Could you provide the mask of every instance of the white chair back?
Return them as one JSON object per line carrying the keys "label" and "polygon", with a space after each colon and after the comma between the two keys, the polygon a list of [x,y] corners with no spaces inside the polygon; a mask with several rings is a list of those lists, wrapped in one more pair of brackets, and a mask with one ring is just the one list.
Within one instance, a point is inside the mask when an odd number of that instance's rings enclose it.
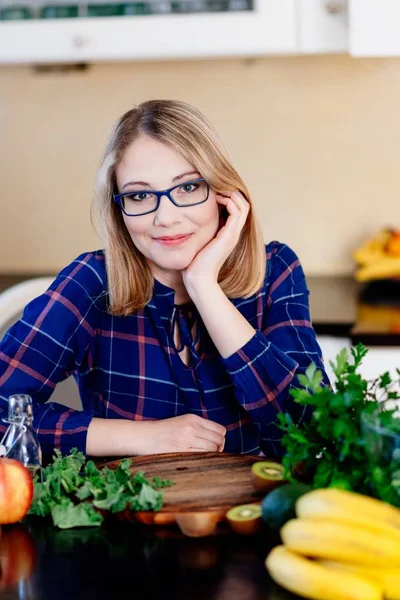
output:
{"label": "white chair back", "polygon": [[49,277],[39,277],[26,280],[14,285],[0,293],[0,339],[2,339],[6,329],[20,318],[26,304],[46,291],[55,278]]}
{"label": "white chair back", "polygon": [[[44,293],[49,287],[54,280],[54,277],[36,277],[14,285],[0,293],[0,342],[9,328],[21,318],[25,306],[32,300]],[[82,405],[76,383],[73,377],[70,377],[57,385],[50,399],[51,402],[56,402],[78,410],[82,409]]]}

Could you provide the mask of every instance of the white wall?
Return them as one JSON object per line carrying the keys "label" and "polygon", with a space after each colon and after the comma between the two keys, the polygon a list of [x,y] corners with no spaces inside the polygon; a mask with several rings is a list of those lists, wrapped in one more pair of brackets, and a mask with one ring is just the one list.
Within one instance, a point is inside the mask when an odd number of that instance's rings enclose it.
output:
{"label": "white wall", "polygon": [[163,97],[183,99],[197,105],[216,125],[235,164],[246,180],[254,197],[266,239],[279,239],[292,245],[299,255],[308,274],[349,273],[353,270],[351,250],[380,226],[400,226],[400,59],[358,60],[345,56],[317,56],[311,57],[272,58],[245,61],[237,60],[110,64],[94,65],[87,72],[68,74],[38,74],[26,67],[0,67],[0,272],[23,272],[56,271],[82,251],[100,247],[89,222],[89,206],[95,172],[105,140],[113,122],[122,112],[144,99]]}

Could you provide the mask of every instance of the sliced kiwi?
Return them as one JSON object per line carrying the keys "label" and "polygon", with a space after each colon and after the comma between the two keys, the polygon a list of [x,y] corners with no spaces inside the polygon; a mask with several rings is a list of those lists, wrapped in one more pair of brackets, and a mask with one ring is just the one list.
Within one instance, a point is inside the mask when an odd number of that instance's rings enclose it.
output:
{"label": "sliced kiwi", "polygon": [[245,504],[243,505],[239,505],[232,508],[226,513],[226,518],[232,529],[238,533],[245,535],[249,535],[258,531],[261,523],[261,504]]}
{"label": "sliced kiwi", "polygon": [[266,492],[276,487],[284,482],[284,469],[282,465],[276,462],[266,461],[260,461],[253,464],[252,467],[251,480],[254,488],[259,491]]}

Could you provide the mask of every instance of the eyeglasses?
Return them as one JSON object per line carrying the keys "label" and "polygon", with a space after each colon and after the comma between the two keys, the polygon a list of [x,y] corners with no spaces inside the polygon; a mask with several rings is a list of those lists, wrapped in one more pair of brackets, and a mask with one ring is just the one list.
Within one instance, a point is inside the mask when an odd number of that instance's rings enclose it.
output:
{"label": "eyeglasses", "polygon": [[126,216],[140,216],[154,212],[158,209],[162,196],[167,196],[172,203],[178,207],[187,207],[197,205],[206,202],[209,196],[210,185],[203,179],[196,179],[173,187],[162,191],[145,190],[116,194],[112,197],[120,207]]}

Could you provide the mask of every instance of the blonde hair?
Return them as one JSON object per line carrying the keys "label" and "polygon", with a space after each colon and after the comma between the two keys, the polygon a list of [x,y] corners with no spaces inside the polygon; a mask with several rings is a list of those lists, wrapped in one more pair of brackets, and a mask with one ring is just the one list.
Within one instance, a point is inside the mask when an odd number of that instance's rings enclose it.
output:
{"label": "blonde hair", "polygon": [[93,222],[104,244],[109,296],[109,310],[113,315],[126,316],[139,310],[149,303],[153,293],[154,279],[145,258],[134,245],[123,220],[120,208],[113,200],[116,187],[116,169],[126,149],[139,135],[144,134],[169,145],[191,162],[195,168],[216,192],[240,191],[250,203],[250,210],[237,245],[225,262],[219,274],[219,283],[225,294],[232,298],[252,296],[262,286],[265,275],[266,263],[265,247],[247,188],[241,178],[232,165],[217,134],[211,125],[196,108],[183,102],[171,100],[152,100],[143,103],[125,113],[116,123],[109,138],[97,175],[91,214]]}

